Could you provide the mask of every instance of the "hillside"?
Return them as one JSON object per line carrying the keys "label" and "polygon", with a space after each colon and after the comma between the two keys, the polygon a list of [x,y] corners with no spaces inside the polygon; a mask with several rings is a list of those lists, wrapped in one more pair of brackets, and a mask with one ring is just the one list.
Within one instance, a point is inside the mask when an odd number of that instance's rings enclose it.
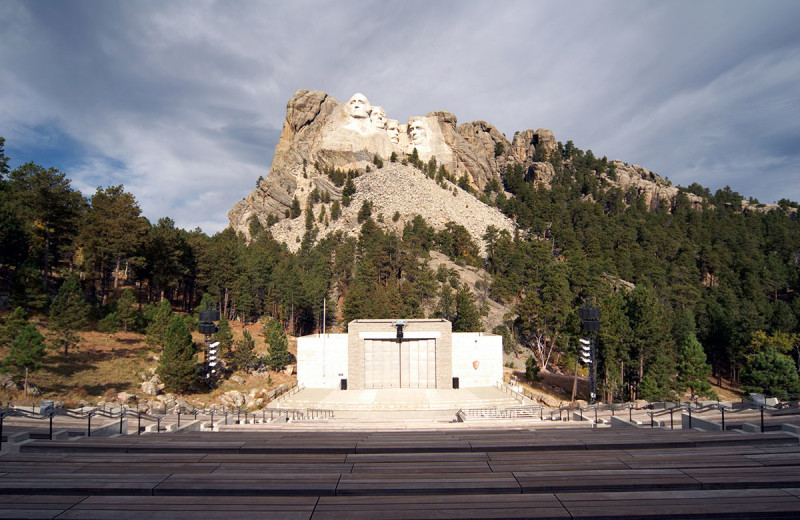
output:
{"label": "hillside", "polygon": [[[362,223],[358,222],[358,214],[365,200],[372,203],[372,217],[383,230],[400,234],[416,215],[422,216],[437,232],[443,230],[448,222],[455,222],[464,226],[476,244],[483,246],[483,236],[488,226],[513,233],[515,227],[512,221],[496,208],[487,205],[477,199],[470,193],[450,183],[438,183],[413,166],[387,162],[383,166],[362,174],[354,180],[356,190],[349,205],[342,208],[341,217],[336,220],[330,220],[332,203],[318,203],[313,205],[315,227],[319,229],[318,240],[338,231],[356,235]],[[269,228],[274,239],[287,244],[290,250],[296,251],[306,230],[305,218],[281,219]],[[305,195],[313,189],[311,181],[298,183],[299,195]],[[325,222],[319,222],[321,213]]]}
{"label": "hillside", "polygon": [[[158,321],[156,303],[167,300],[175,311],[191,314],[208,303],[233,322],[250,325],[268,319],[294,337],[322,330],[345,330],[350,320],[365,318],[443,318],[452,322],[454,331],[484,331],[502,335],[508,351],[517,349],[516,370],[529,358],[545,373],[568,377],[575,369],[579,340],[584,335],[578,309],[589,304],[601,310],[595,363],[603,399],[663,399],[687,394],[712,395],[707,376],[730,387],[788,397],[800,393],[797,352],[800,336],[800,228],[795,201],[766,206],[726,188],[713,192],[695,183],[687,187],[674,186],[654,172],[585,151],[543,129],[518,132],[510,141],[486,122],[458,124],[454,115],[439,111],[398,124],[360,95],[343,104],[320,92],[299,91],[287,106],[286,122],[269,175],[230,211],[231,227],[213,235],[179,229],[168,216],[152,223],[143,218],[135,198],[121,186],[101,188],[90,197],[83,196],[59,170],[28,163],[0,177],[0,305],[10,312],[0,327],[0,350],[6,368],[18,378],[25,372],[24,360],[7,355],[16,343],[51,345],[72,352],[59,361],[50,350],[45,359],[56,366],[103,361],[80,358],[74,335],[126,327],[142,332]],[[131,336],[129,343],[112,341],[114,350],[129,350],[140,341]],[[34,324],[59,333],[37,341]],[[110,373],[105,381],[127,388],[133,383]],[[68,392],[75,379],[56,379],[53,384]],[[184,380],[181,391],[188,392],[193,383]]]}

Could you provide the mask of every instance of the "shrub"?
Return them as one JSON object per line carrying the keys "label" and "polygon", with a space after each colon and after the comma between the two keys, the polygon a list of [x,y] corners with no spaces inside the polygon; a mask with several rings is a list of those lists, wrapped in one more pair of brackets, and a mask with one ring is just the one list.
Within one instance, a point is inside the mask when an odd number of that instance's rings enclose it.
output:
{"label": "shrub", "polygon": [[533,357],[534,356],[529,356],[525,362],[526,372],[526,376],[529,381],[534,382],[538,382],[542,380],[542,378],[539,374],[540,368]]}

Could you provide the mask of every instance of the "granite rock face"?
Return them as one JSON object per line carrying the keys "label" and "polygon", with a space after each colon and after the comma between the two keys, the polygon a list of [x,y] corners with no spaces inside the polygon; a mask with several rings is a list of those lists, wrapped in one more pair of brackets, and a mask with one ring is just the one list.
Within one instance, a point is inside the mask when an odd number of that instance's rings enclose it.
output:
{"label": "granite rock face", "polygon": [[354,94],[347,103],[342,103],[323,92],[299,90],[287,104],[286,118],[269,174],[247,198],[235,204],[229,214],[231,227],[249,237],[249,224],[254,217],[265,227],[270,214],[273,221],[283,219],[296,197],[304,209],[308,197],[315,187],[319,192],[328,192],[333,200],[341,198],[341,190],[322,172],[329,168],[363,171],[372,166],[376,155],[386,163],[393,154],[400,160],[412,158],[413,151],[426,164],[433,159],[456,178],[466,177],[470,186],[480,192],[491,179],[500,180],[500,174],[510,162],[522,162],[530,168],[536,144],[544,141],[539,135],[553,135],[548,130],[526,131],[524,140],[515,139],[515,146],[491,124],[481,121],[459,125],[454,114],[444,111],[432,112],[424,116],[416,116],[401,124],[381,107],[372,105],[364,94]]}
{"label": "granite rock face", "polygon": [[[412,167],[400,168],[400,164],[416,156],[425,164],[435,159],[437,166],[444,166],[453,179],[464,179],[475,192],[480,193],[492,179],[502,184],[502,175],[508,165],[520,164],[525,170],[527,177],[540,185],[550,188],[555,174],[554,167],[546,160],[558,151],[558,144],[552,132],[542,128],[517,132],[510,141],[490,123],[479,121],[459,124],[455,115],[444,110],[409,118],[405,124],[397,121],[381,106],[372,105],[367,97],[357,92],[344,104],[324,92],[300,90],[287,103],[286,117],[269,174],[247,198],[235,204],[229,213],[231,227],[249,238],[250,225],[254,218],[264,227],[276,222],[271,229],[275,237],[285,241],[294,250],[304,230],[303,219],[286,219],[295,198],[303,209],[312,193],[325,194],[332,200],[342,199],[342,185],[333,182],[324,171],[331,169],[359,171],[357,196],[351,207],[357,211],[363,199],[377,204],[376,210],[387,218],[399,213],[398,221],[403,224],[419,214],[436,227],[443,225],[440,215],[447,214],[449,218],[469,228],[477,243],[482,243],[479,237],[485,230],[467,223],[475,214],[474,207],[484,206],[474,197],[445,182],[436,183]],[[639,166],[629,166],[619,161],[612,161],[616,175],[598,174],[606,186],[618,187],[623,190],[633,189],[644,195],[650,208],[656,208],[661,200],[672,204],[679,190],[657,175]],[[343,231],[357,232],[358,226],[345,209],[343,219],[336,222],[317,216],[322,237],[331,229],[341,229],[345,222],[353,227]],[[437,207],[425,207],[407,197],[403,189],[412,181],[418,184],[412,190],[427,190]],[[393,155],[397,162],[383,184],[376,184],[368,179],[382,170],[373,163],[387,163]],[[704,201],[699,197],[687,193],[692,204],[699,209]],[[513,226],[507,218],[498,228],[512,230]],[[464,199],[470,201],[470,211],[466,213]],[[385,218],[382,227],[393,227]]]}
{"label": "granite rock face", "polygon": [[[658,175],[638,165],[628,165],[619,160],[615,160],[610,163],[616,174],[616,178],[612,179],[605,172],[600,176],[612,186],[616,186],[625,191],[631,189],[635,190],[638,194],[643,195],[648,208],[652,210],[656,209],[661,201],[671,204],[680,192],[678,188],[670,185],[670,183]],[[692,193],[686,193],[689,203],[696,209],[701,209],[704,199]]]}

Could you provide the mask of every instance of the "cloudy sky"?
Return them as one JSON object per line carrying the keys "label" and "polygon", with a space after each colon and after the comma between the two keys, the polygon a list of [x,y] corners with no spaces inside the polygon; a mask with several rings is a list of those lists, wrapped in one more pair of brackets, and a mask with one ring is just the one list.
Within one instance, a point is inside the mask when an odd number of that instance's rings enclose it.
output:
{"label": "cloudy sky", "polygon": [[254,188],[258,176],[267,174],[289,100],[297,89],[323,90],[343,102],[358,90],[399,121],[436,110],[451,110],[461,122],[485,119],[510,138],[516,130],[550,128],[560,142],[571,140],[582,149],[646,167],[685,187],[695,181],[713,190],[726,186],[764,202],[800,198],[800,1],[679,0],[663,1],[346,1],[177,1],[5,0],[0,3],[0,131],[13,166],[29,161],[61,169],[86,196],[100,186],[125,184],[151,221],[169,215],[181,227],[214,233],[227,226],[227,211]]}

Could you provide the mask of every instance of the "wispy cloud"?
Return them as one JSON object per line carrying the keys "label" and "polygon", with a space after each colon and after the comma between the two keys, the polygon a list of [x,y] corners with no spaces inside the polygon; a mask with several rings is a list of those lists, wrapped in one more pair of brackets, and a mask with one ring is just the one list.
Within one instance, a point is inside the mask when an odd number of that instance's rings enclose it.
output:
{"label": "wispy cloud", "polygon": [[252,189],[258,176],[266,174],[281,130],[286,102],[298,88],[323,90],[342,100],[360,90],[397,120],[443,108],[456,114],[461,122],[479,119],[491,122],[510,137],[516,129],[553,128],[557,138],[606,156],[644,165],[684,185],[696,181],[713,189],[729,184],[736,190],[768,202],[785,196],[800,200],[798,170],[800,38],[793,24],[800,18],[800,4],[788,1],[677,1],[668,3],[483,1],[337,2],[310,1],[272,3],[200,1],[116,3],[74,0],[62,2],[7,1],[0,4],[0,24],[5,50],[0,56],[0,134],[7,138],[6,151],[16,162],[31,160],[62,168],[87,195],[100,185],[126,184],[151,220],[170,215],[180,226],[214,232],[227,226],[226,211]]}

